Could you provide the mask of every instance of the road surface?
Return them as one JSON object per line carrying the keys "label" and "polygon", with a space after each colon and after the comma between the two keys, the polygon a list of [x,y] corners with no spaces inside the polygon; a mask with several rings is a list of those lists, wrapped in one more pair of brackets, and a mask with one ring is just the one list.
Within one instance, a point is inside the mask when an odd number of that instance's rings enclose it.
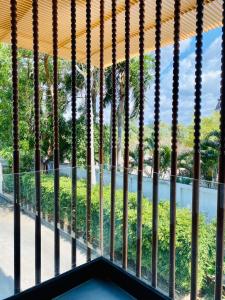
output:
{"label": "road surface", "polygon": [[[0,300],[13,294],[13,249],[13,209],[12,205],[0,199]],[[21,288],[24,289],[28,288],[34,285],[35,280],[34,263],[35,226],[34,219],[23,213],[21,215]],[[42,224],[41,232],[42,236],[42,272],[41,276],[43,281],[48,279],[54,276],[54,237],[53,230]],[[69,240],[61,236],[60,241],[60,272],[68,271],[71,267],[71,245]],[[81,248],[77,248],[77,264],[79,265],[85,263],[86,259],[85,249]]]}

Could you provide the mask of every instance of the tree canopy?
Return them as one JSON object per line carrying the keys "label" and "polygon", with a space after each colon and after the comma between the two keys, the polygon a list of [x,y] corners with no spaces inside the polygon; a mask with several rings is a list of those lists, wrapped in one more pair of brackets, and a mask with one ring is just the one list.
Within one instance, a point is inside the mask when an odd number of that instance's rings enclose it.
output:
{"label": "tree canopy", "polygon": [[[18,54],[19,88],[19,135],[21,171],[34,170],[34,126],[33,81],[33,56],[32,51],[19,49]],[[40,53],[39,64],[40,119],[41,143],[41,152],[42,162],[53,160],[53,111],[52,107],[53,87],[53,76],[52,57]],[[12,164],[12,93],[11,70],[11,47],[0,43],[0,156],[8,160],[10,165]],[[71,92],[71,66],[69,62],[59,59],[58,66],[58,83],[60,156],[60,162],[71,162],[71,114],[70,110]],[[219,111],[214,111],[211,115],[202,118],[201,129],[201,163],[202,179],[209,180],[217,180],[217,174],[219,135]],[[130,60],[130,97],[131,103],[130,120],[130,165],[133,170],[137,170],[138,152],[138,128],[136,122],[138,116],[139,98],[139,61],[137,57]],[[77,155],[78,165],[86,165],[86,114],[85,109],[86,65],[77,64],[77,96],[78,102],[77,125]],[[192,176],[193,161],[192,157],[194,126],[193,122],[187,125],[178,124],[178,165],[179,175],[188,177]],[[125,82],[125,62],[117,64],[116,78],[117,82],[117,151],[118,165],[123,165],[123,141]],[[92,84],[91,91],[93,110],[93,149],[94,163],[98,163],[99,137],[98,110],[99,80],[99,70],[93,67],[91,72],[92,76]],[[164,175],[169,171],[170,165],[171,124],[160,122],[160,170]],[[153,125],[145,125],[145,157],[144,162],[146,168],[152,166],[154,148]],[[145,55],[144,63],[145,79],[145,91],[149,88],[153,80],[154,60],[151,55]],[[105,109],[110,111],[111,107],[112,91],[111,68],[106,68],[105,73]],[[106,120],[104,127],[104,164],[110,164],[110,121]]]}

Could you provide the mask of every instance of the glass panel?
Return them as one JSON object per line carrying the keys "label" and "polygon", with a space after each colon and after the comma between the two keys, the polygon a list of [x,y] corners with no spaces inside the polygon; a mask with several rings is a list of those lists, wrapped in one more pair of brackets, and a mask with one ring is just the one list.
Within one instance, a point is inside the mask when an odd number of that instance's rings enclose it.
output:
{"label": "glass panel", "polygon": [[137,229],[136,225],[137,221],[137,176],[132,174],[129,174],[128,181],[129,194],[128,195],[128,269],[131,273],[135,274],[136,272],[136,233]]}
{"label": "glass panel", "polygon": [[[215,244],[216,222],[217,184],[200,181],[200,185],[199,230],[199,297],[211,299],[215,282]],[[191,236],[192,214],[192,193],[193,179],[181,177],[177,177],[176,194],[176,262],[176,298],[179,299],[190,296],[191,276]],[[169,286],[169,268],[170,234],[170,179],[160,177],[159,184],[159,202],[158,211],[159,215],[158,226],[158,289],[168,294]],[[143,216],[142,214],[143,226],[142,255],[142,278],[146,283],[151,283],[152,221],[152,177],[143,177]],[[137,205],[137,174],[129,174],[128,231],[128,271],[135,274],[136,258],[136,227],[137,217],[136,213]],[[122,174],[117,173],[117,187],[116,208],[119,209],[116,213],[116,236],[116,262],[121,266],[122,252],[122,183],[123,179]],[[105,255],[109,258],[110,209],[105,206],[110,205],[110,193],[108,199],[104,203],[104,210],[105,216],[104,231],[108,233],[107,237],[104,241]],[[104,176],[105,184],[105,189],[110,189],[110,173],[105,172]]]}
{"label": "glass panel", "polygon": [[13,215],[13,178],[11,174],[4,174],[0,180],[1,185],[0,196],[0,243],[1,247],[0,256],[0,300],[13,295],[14,291],[14,272],[13,249],[13,232],[14,228]]}
{"label": "glass panel", "polygon": [[110,256],[110,223],[111,217],[110,213],[111,193],[111,171],[109,167],[108,166],[104,166],[103,181],[104,185],[103,190],[103,237],[103,243],[104,249],[103,253],[106,258],[109,258]]}
{"label": "glass panel", "polygon": [[200,183],[200,210],[199,233],[199,262],[198,283],[199,289],[200,299],[214,299],[215,277],[215,272],[216,250],[216,229],[217,207],[217,194],[219,184],[214,182],[205,181],[201,180]]}
{"label": "glass panel", "polygon": [[[200,181],[199,232],[199,269],[198,276],[199,298],[212,299],[215,285],[216,229],[217,194],[218,183]],[[193,182],[192,178],[177,177],[176,192],[177,196],[176,225],[176,298],[181,299],[190,295],[191,276],[191,252],[192,190]],[[35,172],[20,173],[21,227],[21,288],[25,289],[34,285],[35,279]],[[4,174],[0,180],[0,243],[4,246],[0,252],[0,300],[13,294],[14,275],[13,258],[13,174]],[[42,266],[42,282],[54,276],[54,178],[52,168],[46,172],[41,172],[41,242]],[[160,178],[159,183],[158,272],[158,288],[168,294],[169,278],[169,244],[170,180],[166,178]],[[71,177],[72,171],[70,167],[64,166],[60,170],[60,268],[61,272],[71,269],[71,192],[72,186]],[[151,284],[152,223],[152,177],[143,176],[143,208],[142,271],[142,280]],[[78,166],[77,171],[77,266],[86,262],[86,169]],[[137,175],[129,173],[128,214],[128,271],[135,275],[136,259],[137,191]],[[122,233],[123,211],[123,172],[117,172],[116,177],[115,243],[115,263],[122,266]],[[91,239],[92,259],[100,255],[99,245],[100,241],[99,232],[99,169],[96,167],[92,190],[91,217]],[[103,217],[104,256],[109,258],[110,244],[110,212],[111,190],[111,170],[104,166],[103,181],[103,204],[104,212]]]}
{"label": "glass panel", "polygon": [[[35,182],[35,172],[20,173],[20,190],[21,212],[21,290],[27,289],[35,284]],[[4,251],[0,251],[0,300],[14,294],[14,287],[13,234],[14,219],[13,218],[13,174],[3,174],[0,179],[0,241],[4,246]],[[54,277],[54,173],[51,167],[49,170],[41,172],[41,251],[42,261],[41,280],[44,281],[50,278]],[[64,166],[60,171],[60,185],[59,200],[60,220],[59,224],[60,232],[60,271],[61,273],[71,269],[71,228],[70,224],[71,220],[71,198],[72,182],[71,177],[72,171],[70,166]],[[77,266],[86,262],[86,251],[87,247],[86,242],[86,168],[77,168],[77,230],[76,234],[77,242]],[[93,182],[92,193],[92,207],[91,214],[92,228],[92,243],[90,246],[92,250],[92,259],[99,256],[98,246],[99,244],[99,198],[98,194],[99,188],[99,184]]]}
{"label": "glass panel", "polygon": [[20,173],[20,192],[21,212],[20,216],[21,220],[21,290],[24,290],[34,285],[35,283],[35,248],[35,175],[34,171],[29,173]]}
{"label": "glass panel", "polygon": [[[215,282],[216,235],[216,222],[217,200],[217,194],[218,184],[213,182],[208,182],[204,180],[199,180],[199,236],[198,245],[199,249],[198,258],[198,289],[199,299],[212,299],[213,297]],[[181,299],[185,296],[190,296],[191,274],[191,226],[192,222],[191,218],[192,204],[192,193],[193,179],[181,177],[177,177],[177,182],[177,226],[176,241],[176,284],[177,298]]]}
{"label": "glass panel", "polygon": [[175,286],[177,298],[179,299],[190,295],[191,285],[191,243],[192,209],[192,194],[193,180],[190,178],[177,177],[176,192],[176,255],[176,261]]}

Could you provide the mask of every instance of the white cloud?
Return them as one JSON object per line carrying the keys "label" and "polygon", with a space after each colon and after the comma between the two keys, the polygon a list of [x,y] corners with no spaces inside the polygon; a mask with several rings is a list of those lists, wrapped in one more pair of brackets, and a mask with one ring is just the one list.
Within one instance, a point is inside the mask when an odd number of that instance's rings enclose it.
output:
{"label": "white cloud", "polygon": [[190,50],[192,39],[187,39],[183,41],[180,43],[180,52],[181,54],[185,53],[189,48]]}
{"label": "white cloud", "polygon": [[[214,111],[219,97],[220,85],[221,51],[220,52],[221,44],[221,37],[216,37],[208,47],[204,49],[203,56],[202,81],[202,115],[209,115]],[[193,51],[180,61],[180,94],[179,121],[186,123],[191,122],[193,116],[194,102],[195,71],[195,51],[194,44],[190,39],[181,43],[181,54],[191,50]],[[162,65],[161,88],[161,120],[168,122],[171,122],[172,82],[172,46],[162,49]],[[148,107],[146,116],[151,122],[153,117],[152,111],[152,103],[147,105]],[[152,87],[148,93],[148,97],[154,101],[154,87]],[[204,39],[207,39],[211,32],[204,34]]]}

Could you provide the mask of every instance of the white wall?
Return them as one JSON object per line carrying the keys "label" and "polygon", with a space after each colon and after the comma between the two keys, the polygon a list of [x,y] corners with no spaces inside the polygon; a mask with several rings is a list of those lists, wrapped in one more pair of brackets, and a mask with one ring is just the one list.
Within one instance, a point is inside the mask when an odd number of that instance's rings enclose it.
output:
{"label": "white wall", "polygon": [[3,178],[2,165],[1,160],[0,163],[0,193],[2,193],[2,188]]}
{"label": "white wall", "polygon": [[[216,218],[217,200],[217,190],[215,189],[200,187],[200,212],[204,214],[209,221]],[[192,185],[186,184],[177,183],[177,207],[187,208],[191,209],[192,205]],[[170,196],[170,182],[167,180],[160,180],[159,185],[159,200],[162,201],[169,200]],[[147,177],[143,177],[143,196],[151,200],[152,200],[152,178]],[[129,175],[129,192],[137,192],[137,175]],[[123,188],[123,173],[118,172],[116,179],[116,186],[119,190]],[[61,174],[71,176],[71,167],[63,165],[60,165]],[[104,184],[108,186],[111,182],[111,175],[110,171],[104,170]],[[78,178],[86,179],[86,170],[84,169],[78,168],[77,171]],[[96,170],[96,179],[99,183],[99,172],[100,171]]]}

